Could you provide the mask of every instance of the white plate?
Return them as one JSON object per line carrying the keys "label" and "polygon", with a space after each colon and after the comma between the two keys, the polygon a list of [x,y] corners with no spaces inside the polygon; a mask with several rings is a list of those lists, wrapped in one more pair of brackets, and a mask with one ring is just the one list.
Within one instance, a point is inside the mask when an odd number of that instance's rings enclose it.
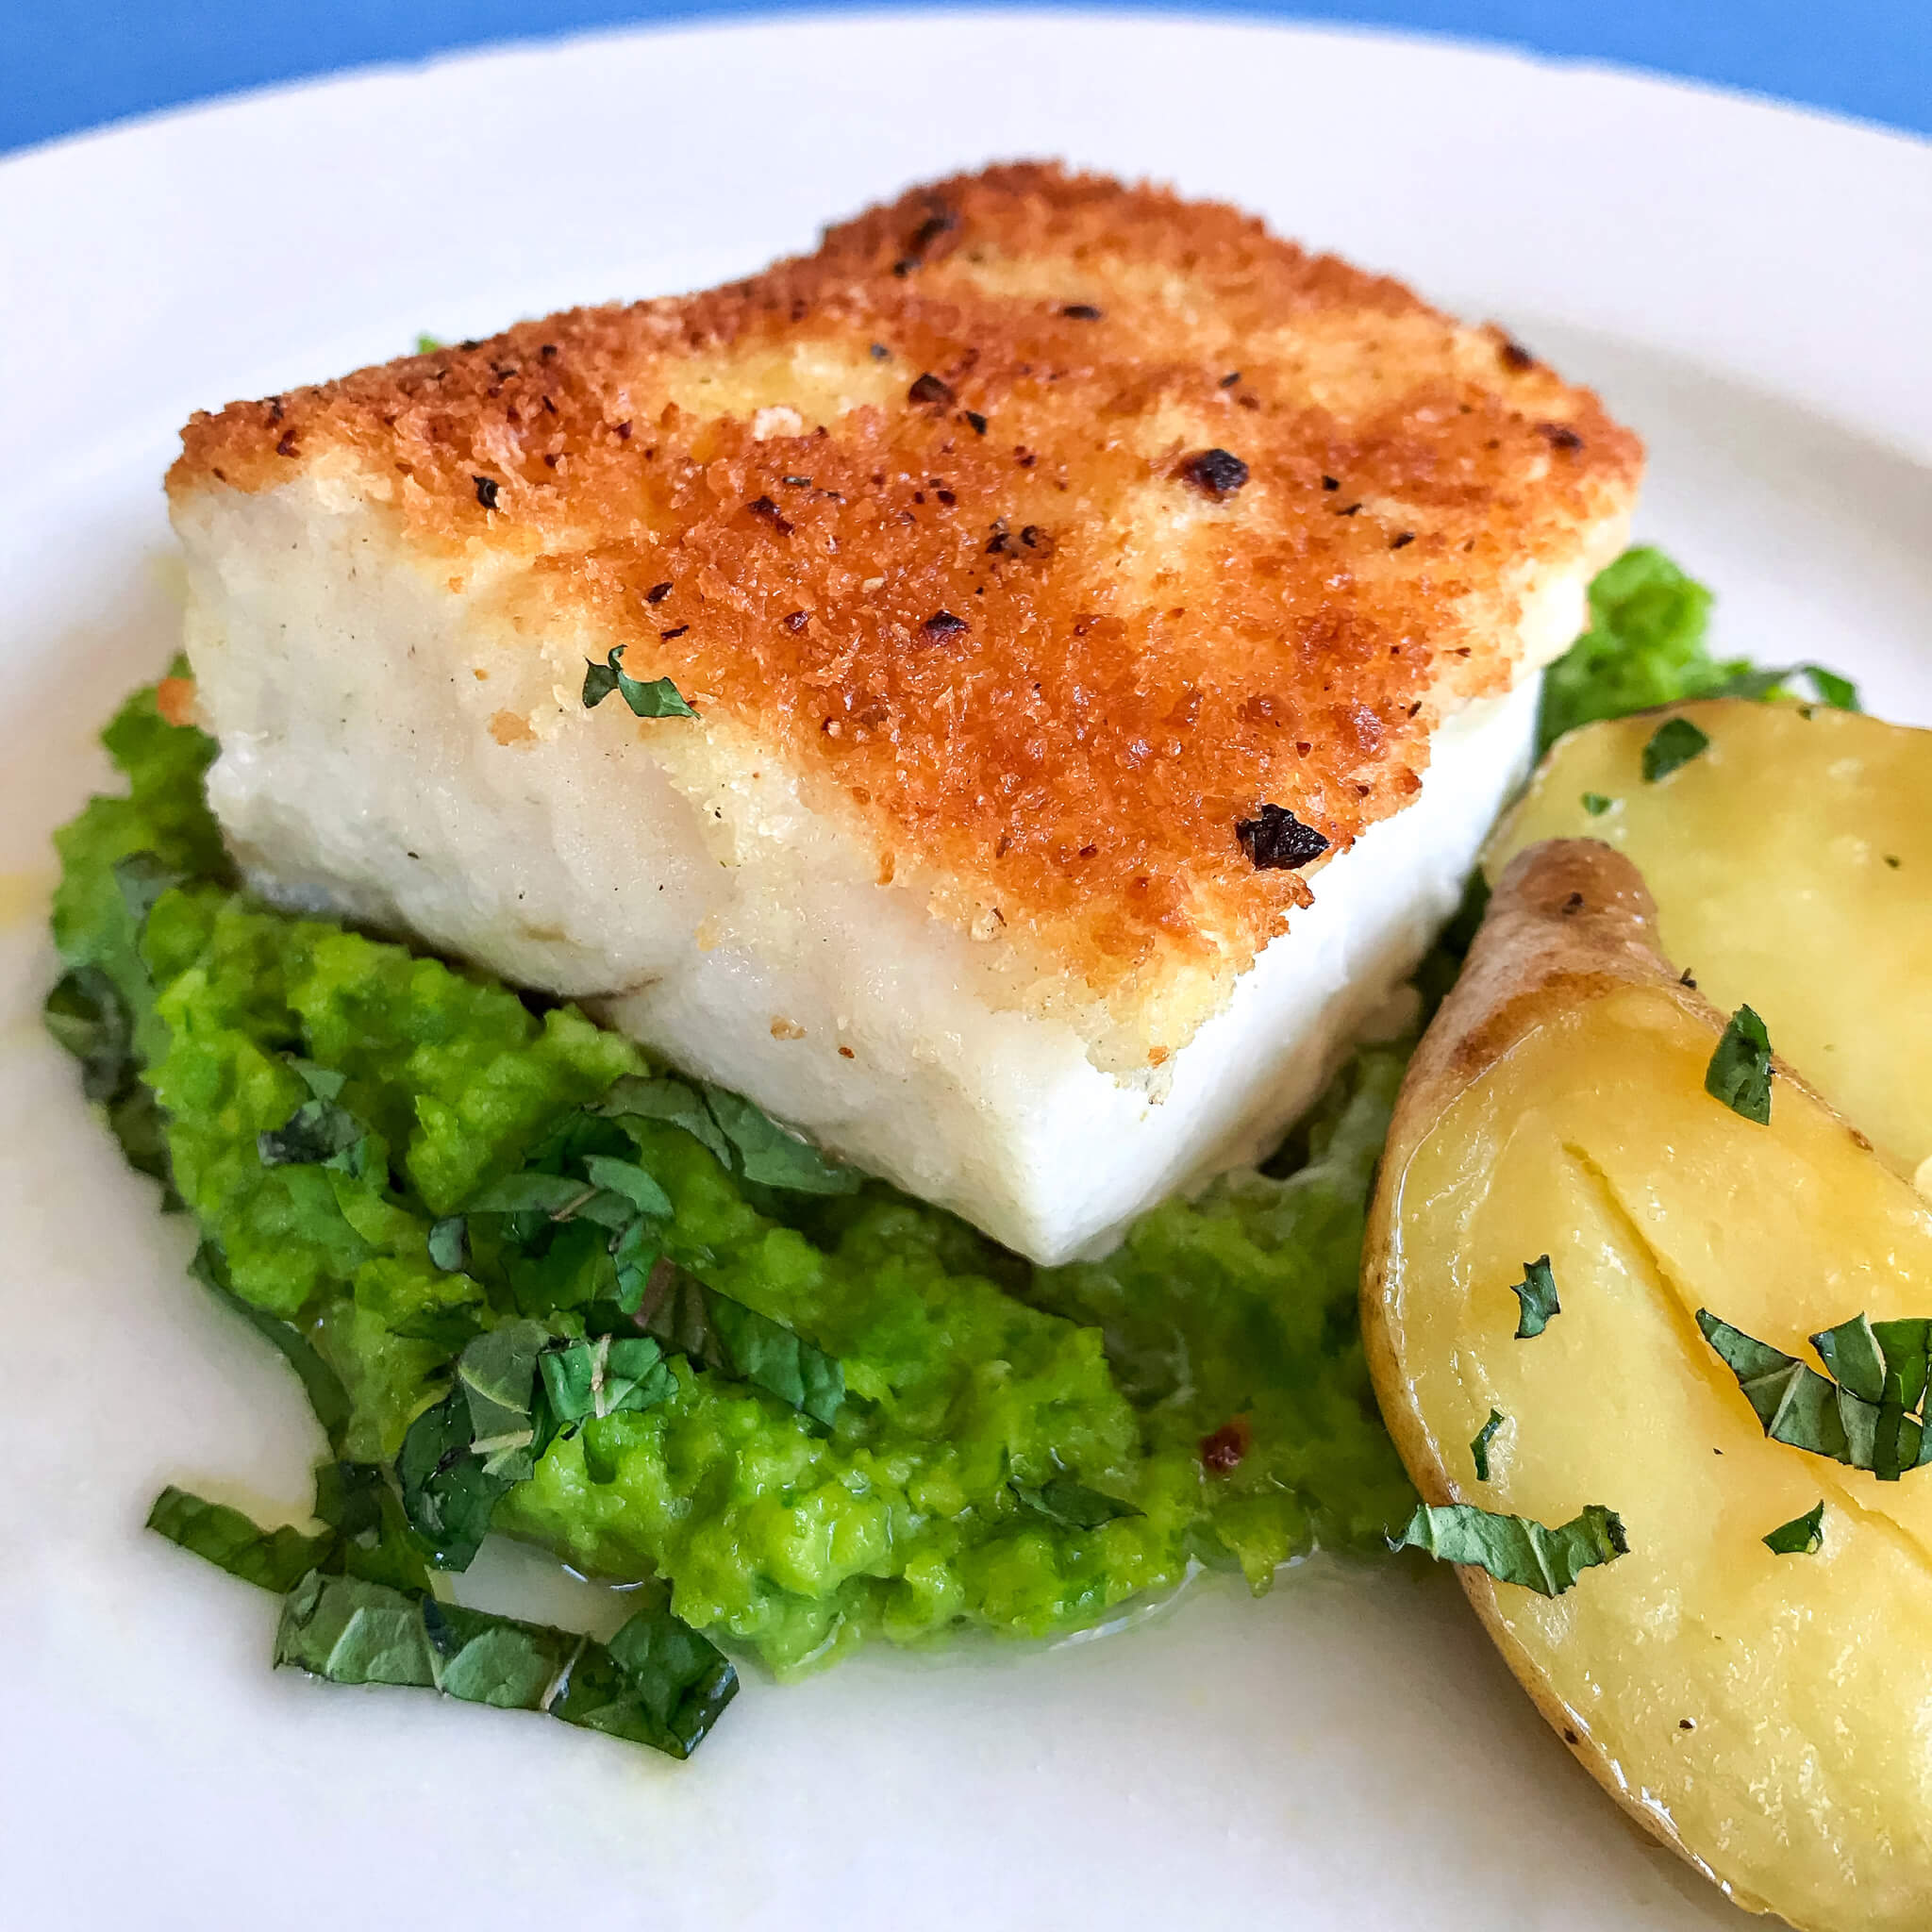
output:
{"label": "white plate", "polygon": [[[140,1533],[142,1512],[164,1479],[302,1508],[314,1442],[280,1367],[180,1273],[187,1244],[81,1110],[71,1073],[37,1029],[47,832],[105,774],[90,736],[125,688],[165,659],[173,623],[158,477],[185,412],[566,303],[695,286],[808,243],[817,225],[922,176],[1001,156],[1047,153],[1229,198],[1514,330],[1605,391],[1653,442],[1645,528],[1719,588],[1722,642],[1767,660],[1824,659],[1862,676],[1874,709],[1932,723],[1932,151],[1902,138],[1663,83],[1411,41],[1195,22],[1008,13],[802,22],[599,39],[260,95],[59,145],[0,166],[0,1311],[8,1392],[0,1503],[0,1859],[10,1923],[65,1927],[392,1924],[991,1928],[1234,1924],[1689,1928],[1744,1922],[1672,1859],[1636,1839],[1527,1708],[1444,1577],[1307,1564],[1258,1604],[1206,1589],[1167,1617],[1107,1641],[924,1666],[879,1655],[788,1691],[756,1679],[690,1768],[532,1720],[271,1674],[272,1603]],[[513,1554],[478,1581],[534,1607],[576,1608],[550,1567]]]}

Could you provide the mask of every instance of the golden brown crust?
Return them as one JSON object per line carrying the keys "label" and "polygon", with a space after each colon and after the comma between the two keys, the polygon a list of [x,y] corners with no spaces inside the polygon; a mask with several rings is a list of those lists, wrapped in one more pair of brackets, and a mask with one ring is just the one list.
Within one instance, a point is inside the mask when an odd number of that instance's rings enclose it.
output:
{"label": "golden brown crust", "polygon": [[[1179,959],[1239,973],[1310,891],[1302,872],[1256,869],[1234,829],[1265,801],[1288,808],[1341,849],[1414,795],[1439,718],[1507,682],[1524,587],[1541,568],[1574,570],[1628,510],[1642,460],[1637,439],[1495,332],[1460,329],[1395,283],[1283,243],[1233,208],[1021,163],[935,184],[829,231],[819,252],[709,293],[565,315],[190,422],[169,489],[262,491],[315,468],[358,479],[416,554],[521,558],[539,601],[592,618],[638,675],[673,675],[852,802],[883,851],[918,852],[1106,991]],[[1241,458],[1249,480],[1220,496],[1189,459],[1212,447]]]}

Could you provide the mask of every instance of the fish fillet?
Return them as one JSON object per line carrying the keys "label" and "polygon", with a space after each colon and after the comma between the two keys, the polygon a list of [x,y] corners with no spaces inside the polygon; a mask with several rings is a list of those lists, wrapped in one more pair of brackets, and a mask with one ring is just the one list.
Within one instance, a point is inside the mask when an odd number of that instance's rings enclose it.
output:
{"label": "fish fillet", "polygon": [[[1043,1261],[1095,1248],[1152,1200],[1256,1154],[1309,1101],[1363,1020],[1413,968],[1531,747],[1535,675],[1580,628],[1588,578],[1623,545],[1642,461],[1637,439],[1498,331],[1459,326],[1393,283],[1284,243],[1235,209],[1021,163],[936,184],[828,231],[818,252],[707,294],[581,310],[192,421],[168,487],[191,583],[186,637],[203,720],[222,741],[209,798],[252,884],[274,898],[391,928],[595,1009],[688,1070],[748,1092],[782,1121]],[[618,648],[630,677],[670,680],[696,716],[634,717],[621,691],[586,706],[586,672]]]}

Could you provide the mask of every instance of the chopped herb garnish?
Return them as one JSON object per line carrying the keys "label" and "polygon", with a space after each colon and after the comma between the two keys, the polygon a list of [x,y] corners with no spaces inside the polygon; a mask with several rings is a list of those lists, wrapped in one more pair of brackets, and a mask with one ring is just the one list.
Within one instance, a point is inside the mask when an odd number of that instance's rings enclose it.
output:
{"label": "chopped herb garnish", "polygon": [[620,662],[626,647],[621,643],[610,650],[604,666],[588,661],[581,699],[586,708],[594,708],[613,691],[619,691],[634,714],[641,718],[695,717],[699,715],[668,676],[646,681],[630,677]]}
{"label": "chopped herb garnish", "polygon": [[145,1526],[175,1543],[244,1581],[278,1593],[286,1592],[321,1563],[336,1540],[332,1533],[311,1536],[286,1525],[265,1531],[236,1508],[207,1501],[170,1484],[155,1502]]}
{"label": "chopped herb garnish", "polygon": [[1499,1429],[1504,1425],[1506,1419],[1501,1412],[1492,1407],[1487,1420],[1471,1443],[1471,1449],[1477,1481],[1487,1482],[1491,1479],[1489,1452],[1491,1443]]}
{"label": "chopped herb garnish", "polygon": [[258,1155],[263,1167],[310,1163],[358,1175],[362,1171],[363,1144],[369,1133],[366,1124],[338,1102],[346,1075],[291,1056],[286,1061],[309,1089],[311,1098],[301,1105],[279,1129],[264,1130],[258,1135]]}
{"label": "chopped herb garnish", "polygon": [[464,1216],[456,1215],[441,1218],[431,1225],[427,1238],[427,1249],[432,1264],[445,1273],[460,1272],[465,1268],[468,1258],[467,1223]]}
{"label": "chopped herb garnish", "polygon": [[1299,870],[1325,853],[1331,843],[1325,835],[1298,820],[1292,811],[1270,803],[1261,804],[1255,818],[1237,821],[1236,836],[1257,870]]}
{"label": "chopped herb garnish", "polygon": [[1707,1065],[1705,1091],[1745,1119],[1767,1125],[1771,1118],[1773,1068],[1771,1047],[1764,1021],[1746,1004],[1732,1016]]}
{"label": "chopped herb garnish", "polygon": [[1415,1547],[1442,1561],[1481,1568],[1497,1580],[1517,1585],[1553,1598],[1574,1587],[1584,1570],[1609,1562],[1627,1553],[1628,1545],[1621,1517],[1604,1506],[1591,1504],[1568,1523],[1553,1529],[1527,1518],[1494,1513],[1472,1505],[1456,1504],[1441,1506],[1419,1505],[1403,1535],[1391,1547]]}
{"label": "chopped herb garnish", "polygon": [[827,1158],[809,1143],[785,1130],[744,1097],[708,1084],[702,1091],[711,1116],[735,1150],[737,1171],[747,1180],[767,1186],[810,1193],[840,1195],[854,1193],[863,1185],[864,1177],[858,1170]]}
{"label": "chopped herb garnish", "polygon": [[1873,1322],[1863,1316],[1809,1338],[1831,1374],[1822,1374],[1801,1361],[1700,1308],[1696,1317],[1700,1330],[1733,1373],[1769,1439],[1892,1480],[1932,1460],[1932,1434],[1924,1427],[1923,1409],[1932,1341],[1932,1323],[1921,1318]]}
{"label": "chopped herb garnish", "polygon": [[1561,1311],[1549,1255],[1545,1256],[1524,1264],[1524,1279],[1520,1283],[1511,1285],[1510,1291],[1518,1297],[1522,1308],[1513,1339],[1532,1339],[1541,1334],[1552,1318]]}
{"label": "chopped herb garnish", "polygon": [[352,1413],[352,1402],[341,1378],[296,1326],[246,1300],[234,1290],[223,1254],[212,1242],[204,1240],[191,1262],[189,1273],[252,1325],[281,1353],[298,1377],[314,1412],[332,1446],[340,1446]]}
{"label": "chopped herb garnish", "polygon": [[736,1670],[714,1645],[662,1607],[641,1609],[606,1646],[564,1630],[442,1603],[422,1591],[406,1591],[356,1577],[310,1574],[286,1597],[274,1658],[336,1684],[379,1684],[432,1689],[462,1701],[541,1711],[572,1724],[606,1732],[685,1758],[701,1740],[738,1690]]}
{"label": "chopped herb garnish", "polygon": [[781,1324],[710,1288],[681,1268],[655,1269],[633,1324],[661,1343],[667,1353],[683,1355],[695,1366],[752,1384],[819,1424],[830,1427],[846,1397],[843,1363]]}
{"label": "chopped herb garnish", "polygon": [[1708,748],[1710,740],[1697,725],[1687,718],[1674,717],[1659,724],[1644,746],[1641,755],[1642,777],[1647,784],[1658,782],[1696,758]]}
{"label": "chopped herb garnish", "polygon": [[1711,695],[1759,700],[1787,695],[1786,688],[1793,678],[1805,678],[1811,684],[1818,701],[1832,708],[1850,711],[1860,710],[1858,691],[1854,681],[1817,664],[1800,664],[1780,669],[1740,669],[1723,682]]}
{"label": "chopped herb garnish", "polygon": [[1616,801],[1610,796],[1593,791],[1585,791],[1581,797],[1581,803],[1585,811],[1591,817],[1599,817],[1607,812]]}
{"label": "chopped herb garnish", "polygon": [[1062,1526],[1089,1532],[1113,1521],[1143,1515],[1140,1507],[1092,1489],[1061,1474],[1034,1489],[1014,1481],[1008,1486],[1024,1507]]}
{"label": "chopped herb garnish", "polygon": [[419,355],[427,355],[441,350],[447,345],[443,341],[430,334],[419,332],[415,340],[415,353]]}
{"label": "chopped herb garnish", "polygon": [[1822,1499],[1812,1509],[1774,1529],[1761,1539],[1767,1548],[1776,1555],[1817,1554],[1823,1543],[1822,1525],[1824,1505]]}

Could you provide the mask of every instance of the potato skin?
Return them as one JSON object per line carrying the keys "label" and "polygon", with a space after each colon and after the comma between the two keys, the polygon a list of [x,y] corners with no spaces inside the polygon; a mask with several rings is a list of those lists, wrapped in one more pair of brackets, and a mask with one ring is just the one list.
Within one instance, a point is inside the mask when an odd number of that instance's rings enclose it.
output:
{"label": "potato skin", "polygon": [[[1656,907],[1636,867],[1611,847],[1594,840],[1549,840],[1519,853],[1499,879],[1462,974],[1435,1018],[1411,1062],[1394,1114],[1365,1235],[1360,1315],[1368,1361],[1381,1409],[1405,1465],[1425,1501],[1437,1505],[1485,1499],[1451,1474],[1408,1391],[1391,1314],[1402,1180],[1412,1157],[1458,1096],[1536,1029],[1566,1011],[1626,987],[1664,997],[1716,1042],[1727,1021],[1678,975],[1656,946]],[[1555,1692],[1538,1664],[1507,1626],[1494,1581],[1479,1568],[1461,1567],[1458,1579],[1487,1631],[1539,1709],[1577,1758],[1626,1813],[1747,1909],[1764,1913],[1774,1908],[1722,1879],[1677,1834],[1666,1810],[1632,1790],[1609,1754],[1591,1737],[1589,1724]],[[1816,1100],[1816,1094],[1787,1063],[1774,1059],[1776,1079]],[[1863,1149],[1871,1144],[1847,1124],[1845,1129]]]}

